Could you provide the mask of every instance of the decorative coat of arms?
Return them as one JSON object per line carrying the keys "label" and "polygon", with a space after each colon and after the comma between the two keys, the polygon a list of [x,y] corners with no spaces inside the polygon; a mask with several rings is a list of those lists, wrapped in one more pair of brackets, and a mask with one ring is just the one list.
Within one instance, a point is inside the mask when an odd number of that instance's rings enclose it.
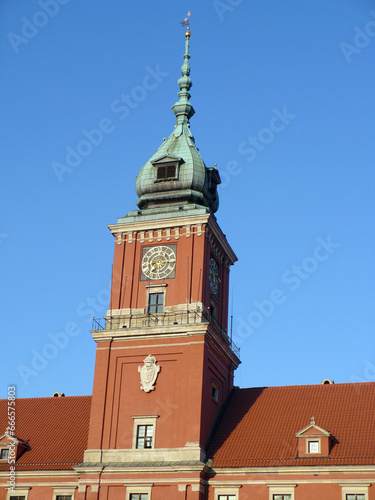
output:
{"label": "decorative coat of arms", "polygon": [[144,360],[144,366],[138,366],[138,371],[140,374],[141,381],[141,385],[140,389],[146,392],[149,392],[155,389],[154,385],[156,381],[158,374],[161,370],[161,366],[156,365],[156,359],[153,355],[148,355]]}

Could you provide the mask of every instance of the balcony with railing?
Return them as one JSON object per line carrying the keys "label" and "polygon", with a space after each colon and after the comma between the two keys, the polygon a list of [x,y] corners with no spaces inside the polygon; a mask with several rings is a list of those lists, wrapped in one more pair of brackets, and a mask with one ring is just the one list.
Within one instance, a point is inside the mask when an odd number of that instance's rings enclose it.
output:
{"label": "balcony with railing", "polygon": [[149,313],[139,313],[116,316],[108,316],[101,318],[93,317],[92,330],[94,331],[130,329],[149,328],[153,328],[178,325],[187,325],[203,323],[209,323],[236,355],[239,357],[240,350],[228,335],[226,330],[220,327],[215,318],[211,316],[207,310],[197,309],[158,313],[157,314]]}

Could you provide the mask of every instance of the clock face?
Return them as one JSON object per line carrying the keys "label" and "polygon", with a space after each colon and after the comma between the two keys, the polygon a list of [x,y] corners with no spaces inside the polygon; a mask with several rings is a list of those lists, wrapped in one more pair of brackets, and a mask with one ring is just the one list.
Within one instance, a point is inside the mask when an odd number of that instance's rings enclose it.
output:
{"label": "clock face", "polygon": [[175,276],[171,276],[175,269],[176,261],[176,254],[172,247],[168,246],[156,246],[145,250],[142,260],[142,271],[145,277],[153,280],[162,279]]}
{"label": "clock face", "polygon": [[215,295],[217,295],[218,291],[219,279],[219,273],[218,266],[214,258],[210,258],[209,269],[209,284],[211,292]]}

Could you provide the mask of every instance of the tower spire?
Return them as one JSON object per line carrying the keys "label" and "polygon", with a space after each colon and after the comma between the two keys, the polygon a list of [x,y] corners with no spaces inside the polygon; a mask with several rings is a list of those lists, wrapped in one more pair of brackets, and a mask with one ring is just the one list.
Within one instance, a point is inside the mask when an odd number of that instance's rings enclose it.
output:
{"label": "tower spire", "polygon": [[192,82],[190,76],[190,66],[189,62],[190,56],[189,52],[191,32],[188,25],[185,35],[186,40],[185,45],[184,61],[181,68],[181,78],[177,81],[181,92],[178,92],[179,100],[173,105],[172,109],[176,117],[176,125],[187,123],[190,118],[194,115],[195,111],[189,100],[191,96],[189,92],[192,86]]}
{"label": "tower spire", "polygon": [[195,141],[190,129],[189,119],[194,115],[195,111],[189,100],[192,83],[190,76],[189,51],[191,34],[187,18],[182,25],[187,26],[185,34],[185,52],[183,56],[184,60],[181,69],[181,76],[178,80],[179,90],[178,94],[179,100],[171,107],[176,117],[176,121],[173,131],[141,169],[136,179],[136,192],[139,197],[137,204],[139,208],[143,210],[142,217],[146,216],[145,210],[163,210],[169,214],[176,211],[181,215],[185,214],[187,210],[199,210],[213,213],[217,211],[219,202],[217,190],[217,185],[221,183],[220,176],[215,167],[207,168],[196,146]]}

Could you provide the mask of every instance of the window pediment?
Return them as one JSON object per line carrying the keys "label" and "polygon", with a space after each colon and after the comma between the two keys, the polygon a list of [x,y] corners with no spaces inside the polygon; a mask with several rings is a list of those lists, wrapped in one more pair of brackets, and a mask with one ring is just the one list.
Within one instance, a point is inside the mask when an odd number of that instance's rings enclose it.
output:
{"label": "window pediment", "polygon": [[23,452],[29,449],[29,444],[25,441],[12,435],[7,428],[5,433],[0,436],[0,463],[4,462],[13,463],[23,454]]}
{"label": "window pediment", "polygon": [[324,429],[315,424],[315,417],[311,417],[311,421],[310,424],[295,434],[298,439],[298,457],[301,458],[318,457],[316,456],[328,457],[333,439],[330,433]]}
{"label": "window pediment", "polygon": [[182,159],[181,157],[178,157],[170,155],[163,155],[163,156],[151,162],[154,166],[159,164],[168,163],[180,163]]}
{"label": "window pediment", "polygon": [[322,428],[316,425],[314,417],[311,417],[311,421],[310,424],[298,432],[296,433],[296,437],[308,437],[321,436],[325,436],[330,437],[330,433]]}

